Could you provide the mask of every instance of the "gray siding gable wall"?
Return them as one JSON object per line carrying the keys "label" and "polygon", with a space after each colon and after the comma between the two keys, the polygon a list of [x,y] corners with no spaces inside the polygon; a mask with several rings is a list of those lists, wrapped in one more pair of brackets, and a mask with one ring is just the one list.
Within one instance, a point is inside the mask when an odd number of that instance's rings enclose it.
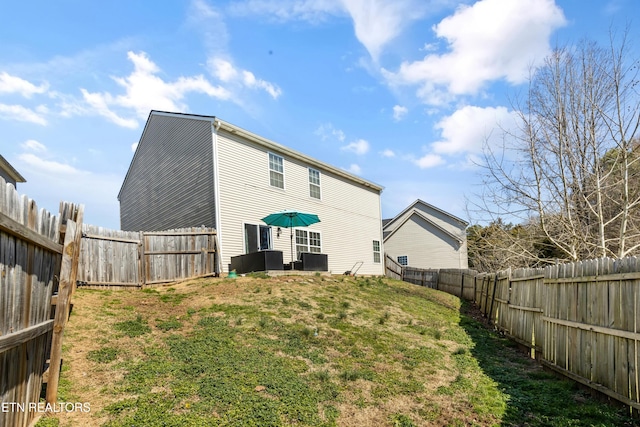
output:
{"label": "gray siding gable wall", "polygon": [[391,220],[385,223],[383,228],[385,249],[390,256],[395,259],[399,256],[407,256],[409,266],[420,268],[468,268],[466,233],[467,222],[421,200],[417,200]]}
{"label": "gray siding gable wall", "polygon": [[211,121],[151,114],[118,197],[120,199],[121,230],[142,231],[197,226],[215,227],[214,194],[214,177]]}

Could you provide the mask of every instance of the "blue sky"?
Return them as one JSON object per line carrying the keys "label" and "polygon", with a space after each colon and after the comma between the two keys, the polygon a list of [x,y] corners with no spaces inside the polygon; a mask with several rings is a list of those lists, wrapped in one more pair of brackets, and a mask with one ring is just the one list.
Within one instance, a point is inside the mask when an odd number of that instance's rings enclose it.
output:
{"label": "blue sky", "polygon": [[610,28],[620,32],[630,25],[629,40],[640,40],[632,19],[640,16],[640,0],[242,0],[232,1],[172,0],[159,2],[119,0],[98,3],[77,0],[27,1],[4,3],[0,23],[0,151],[27,180],[18,190],[36,200],[39,206],[56,213],[60,199],[85,204],[85,222],[110,228],[119,228],[118,193],[150,109],[212,115],[386,187],[382,195],[383,217],[392,217],[418,198],[468,220],[464,201],[478,191],[478,160],[483,140],[497,137],[496,127],[510,128],[514,113],[511,100],[525,89],[528,74],[556,45],[575,43],[586,37],[607,44]]}

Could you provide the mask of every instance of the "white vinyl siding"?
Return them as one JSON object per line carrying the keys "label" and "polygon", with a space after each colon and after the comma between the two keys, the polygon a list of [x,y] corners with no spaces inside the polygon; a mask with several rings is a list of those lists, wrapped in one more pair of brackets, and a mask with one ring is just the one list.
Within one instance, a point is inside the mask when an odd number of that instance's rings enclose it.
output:
{"label": "white vinyl siding", "polygon": [[310,197],[317,199],[321,199],[320,173],[320,172],[312,168],[309,168],[309,191]]}
{"label": "white vinyl siding", "polygon": [[270,182],[271,186],[279,188],[284,189],[284,159],[280,156],[276,155],[272,153],[269,153],[269,160]]}
{"label": "white vinyl siding", "polygon": [[[327,254],[329,270],[335,275],[351,269],[358,260],[365,262],[358,274],[379,275],[384,274],[383,264],[373,264],[371,253],[371,240],[381,241],[380,195],[379,191],[312,165],[300,161],[244,138],[220,129],[217,136],[219,165],[221,243],[222,265],[226,272],[231,257],[244,253],[243,223],[261,224],[260,219],[272,213],[287,209],[293,209],[318,215],[321,222],[304,228],[321,234],[321,252]],[[279,237],[273,227],[272,236],[272,248],[283,252],[284,263],[295,257],[295,230],[282,228]],[[264,167],[268,152],[283,158],[283,168],[286,175],[286,192],[270,185],[269,170]],[[322,199],[318,200],[309,196],[309,170],[312,166],[321,173]],[[291,237],[293,233],[293,257],[291,253]]]}
{"label": "white vinyl siding", "polygon": [[[393,234],[387,237],[384,243],[386,253],[395,258],[402,255],[407,256],[411,261],[411,267],[420,268],[459,268],[464,269],[468,268],[467,257],[467,247],[465,239],[462,244],[457,241],[420,217],[414,214],[403,224],[398,224]],[[457,235],[464,239],[464,229],[458,229]]]}

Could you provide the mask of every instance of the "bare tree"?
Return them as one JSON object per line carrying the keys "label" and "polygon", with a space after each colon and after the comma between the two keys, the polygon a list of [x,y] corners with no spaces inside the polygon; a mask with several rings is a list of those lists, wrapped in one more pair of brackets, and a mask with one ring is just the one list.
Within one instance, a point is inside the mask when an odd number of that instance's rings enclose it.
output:
{"label": "bare tree", "polygon": [[607,49],[589,41],[583,41],[576,46],[556,49],[531,76],[527,93],[522,101],[514,103],[518,116],[519,128],[517,132],[505,132],[502,147],[484,145],[484,193],[481,200],[485,209],[500,217],[518,217],[527,222],[536,221],[543,237],[564,258],[574,260],[604,256],[623,257],[637,252],[640,247],[640,193],[637,189],[640,158],[637,147],[640,123],[639,60],[630,56],[625,33],[619,41],[612,33]]}

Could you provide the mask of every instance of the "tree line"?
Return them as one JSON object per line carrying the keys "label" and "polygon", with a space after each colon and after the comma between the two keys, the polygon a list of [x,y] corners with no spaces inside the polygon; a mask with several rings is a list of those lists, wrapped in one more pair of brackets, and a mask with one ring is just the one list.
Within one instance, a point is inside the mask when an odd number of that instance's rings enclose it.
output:
{"label": "tree line", "polygon": [[482,192],[474,199],[472,211],[489,216],[488,225],[472,225],[467,231],[470,267],[483,271],[494,271],[508,267],[544,266],[550,263],[604,257],[620,258],[640,254],[640,60],[634,56],[625,32],[620,37],[612,32],[607,47],[587,39],[575,45],[557,48],[547,57],[542,65],[531,72],[526,93],[514,99],[512,107],[517,116],[517,128],[503,128],[500,144],[485,142],[481,167]]}

